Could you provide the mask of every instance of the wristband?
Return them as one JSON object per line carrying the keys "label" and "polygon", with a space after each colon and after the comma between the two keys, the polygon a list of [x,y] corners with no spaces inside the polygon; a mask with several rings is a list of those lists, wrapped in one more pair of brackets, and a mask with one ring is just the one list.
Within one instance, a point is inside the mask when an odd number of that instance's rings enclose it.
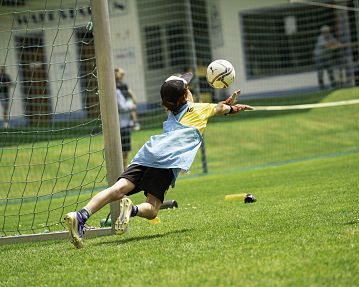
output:
{"label": "wristband", "polygon": [[233,112],[233,108],[234,107],[230,106],[230,111],[224,115],[228,115],[232,113]]}

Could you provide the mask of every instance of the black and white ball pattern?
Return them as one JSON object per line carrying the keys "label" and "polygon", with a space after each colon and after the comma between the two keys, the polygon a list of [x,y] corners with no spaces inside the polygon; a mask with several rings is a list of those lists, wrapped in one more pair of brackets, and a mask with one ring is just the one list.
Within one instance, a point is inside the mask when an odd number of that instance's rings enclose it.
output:
{"label": "black and white ball pattern", "polygon": [[229,61],[220,59],[212,62],[208,65],[207,70],[207,75],[206,73],[207,80],[210,86],[214,88],[219,89],[227,88],[231,85],[233,84],[235,77],[235,71],[233,66]]}

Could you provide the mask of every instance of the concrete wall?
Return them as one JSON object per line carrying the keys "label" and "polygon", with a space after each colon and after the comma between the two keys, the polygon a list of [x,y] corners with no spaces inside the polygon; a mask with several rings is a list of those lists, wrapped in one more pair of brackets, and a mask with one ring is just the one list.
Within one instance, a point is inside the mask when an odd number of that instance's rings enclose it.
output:
{"label": "concrete wall", "polygon": [[[6,72],[10,77],[13,82],[19,80],[20,75],[18,74],[17,59],[16,51],[14,46],[13,37],[13,33],[9,32],[9,28],[11,28],[11,22],[9,17],[8,20],[0,21],[0,30],[1,28],[0,37],[0,64],[6,66]],[[10,97],[12,100],[9,104],[9,109],[11,109],[11,117],[17,117],[23,114],[21,93],[19,85],[15,85],[10,88]],[[0,110],[1,116],[3,113],[3,108],[0,104]]]}
{"label": "concrete wall", "polygon": [[[285,75],[265,77],[258,79],[247,79],[245,71],[245,63],[243,47],[242,31],[240,15],[243,12],[260,8],[271,7],[277,5],[289,4],[286,0],[259,0],[253,1],[245,0],[241,1],[231,0],[221,1],[209,0],[210,6],[209,16],[212,38],[213,47],[212,54],[214,59],[219,59],[221,58],[229,60],[235,68],[236,72],[236,83],[229,89],[232,91],[237,88],[241,89],[243,95],[247,94],[270,93],[280,91],[299,89],[309,87],[313,87],[317,85],[316,72],[298,73]],[[218,16],[212,16],[218,12]]]}
{"label": "concrete wall", "polygon": [[[9,13],[7,17],[4,9],[0,23],[0,63],[7,65],[7,71],[14,81],[19,81],[18,64],[14,40],[17,35],[25,34],[31,32],[29,28],[43,30],[46,47],[46,55],[50,62],[49,71],[50,88],[52,100],[52,108],[54,113],[60,113],[80,111],[82,107],[79,81],[77,78],[78,70],[76,38],[74,32],[74,26],[84,26],[92,17],[88,15],[80,15],[75,19],[60,19],[61,29],[57,29],[59,22],[56,17],[50,21],[47,14],[43,22],[22,25],[14,23]],[[294,89],[303,89],[317,86],[315,72],[300,73],[254,79],[247,78],[245,71],[245,62],[242,41],[241,13],[258,8],[288,4],[288,0],[258,0],[254,1],[244,0],[208,0],[208,15],[213,59],[223,58],[231,61],[236,70],[236,83],[230,88],[228,92],[238,88],[242,89],[242,94],[272,93]],[[115,1],[109,0],[114,67],[120,67],[126,70],[125,80],[137,96],[139,102],[144,103],[148,100],[152,101],[146,93],[149,83],[149,78],[153,77],[159,82],[163,77],[152,72],[150,77],[146,73],[143,46],[143,37],[140,26],[141,19],[139,19],[141,5],[137,6],[138,1],[128,0]],[[23,106],[20,84],[11,90],[12,95],[11,118],[23,116]],[[8,11],[35,10],[43,9],[44,1],[30,1],[28,6],[16,8],[7,8]],[[89,0],[77,1],[77,7],[88,7]],[[46,9],[58,9],[56,2],[50,1]],[[73,1],[67,0],[62,2],[63,7],[72,7]],[[153,14],[148,16],[156,17],[156,10],[154,6]],[[159,85],[156,81],[154,88],[158,89]],[[51,2],[56,7],[50,7]],[[123,5],[120,10],[117,5]]]}
{"label": "concrete wall", "polygon": [[126,10],[121,13],[110,13],[110,19],[113,55],[114,66],[115,68],[122,67],[126,72],[124,80],[134,92],[139,103],[140,102],[145,102],[147,97],[146,96],[144,73],[144,60],[142,54],[142,47],[140,35],[140,31],[136,1],[119,1],[126,3]]}
{"label": "concrete wall", "polygon": [[[77,47],[74,27],[78,27],[88,22],[91,16],[86,15],[79,15],[76,20],[68,15],[66,19],[59,17],[58,7],[49,5],[56,2],[52,2],[44,8],[44,2],[40,1],[32,1],[26,6],[21,6],[17,8],[7,8],[8,12],[12,12],[30,10],[34,11],[33,16],[28,17],[28,13],[9,14],[5,17],[1,16],[0,59],[0,63],[6,65],[6,69],[12,80],[17,83],[15,87],[11,89],[11,106],[10,115],[12,120],[24,116],[23,101],[24,96],[21,92],[19,62],[16,45],[16,36],[21,36],[30,35],[34,33],[42,33],[44,38],[46,59],[48,64],[47,69],[49,80],[49,96],[51,99],[51,112],[56,114],[70,112],[82,111],[82,106],[79,81],[78,76]],[[73,7],[70,0],[67,5],[65,0],[62,7]],[[45,8],[54,13],[42,13],[38,11]],[[87,1],[79,1],[77,5],[86,5]],[[23,19],[28,18],[28,23]],[[39,20],[43,17],[43,21]]]}
{"label": "concrete wall", "polygon": [[[19,83],[11,89],[11,119],[23,117],[24,113],[23,104],[23,96],[21,92],[19,65],[15,43],[15,36],[43,32],[46,57],[49,64],[48,71],[52,113],[56,114],[82,112],[82,99],[80,82],[78,72],[78,55],[75,28],[84,26],[90,21],[91,16],[85,13],[72,19],[69,14],[66,19],[60,17],[56,11],[51,17],[48,13],[42,14],[38,11],[45,9],[43,1],[32,1],[29,5],[16,8],[6,8],[9,14],[1,16],[0,27],[0,64],[6,64],[6,71],[14,82]],[[138,27],[136,1],[114,1],[110,0],[109,5],[114,67],[120,67],[126,70],[125,80],[137,96],[139,102],[144,102],[146,98],[144,83],[143,62],[141,48],[139,26]],[[11,13],[23,10],[32,10],[38,12],[33,14],[36,20],[31,18],[28,23],[15,21]],[[86,9],[89,5],[89,1],[77,1],[77,8],[82,7]],[[63,1],[61,7],[65,9],[73,6],[73,1]],[[60,10],[55,3],[51,2],[53,6],[46,5],[46,9],[54,11]],[[26,19],[25,14],[17,14],[17,17],[23,15]],[[115,4],[124,6],[115,8]],[[2,114],[2,108],[0,104],[0,111]],[[39,20],[44,17],[43,21]]]}

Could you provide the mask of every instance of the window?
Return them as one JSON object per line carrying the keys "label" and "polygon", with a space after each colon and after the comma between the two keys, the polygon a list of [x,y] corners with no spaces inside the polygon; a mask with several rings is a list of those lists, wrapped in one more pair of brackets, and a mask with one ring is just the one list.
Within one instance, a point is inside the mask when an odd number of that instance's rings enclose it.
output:
{"label": "window", "polygon": [[185,65],[188,61],[190,59],[186,59],[186,53],[188,50],[188,48],[186,48],[186,44],[189,40],[185,38],[185,30],[184,32],[185,27],[182,25],[170,25],[172,26],[167,26],[166,32],[166,36],[167,44],[169,55],[169,62],[170,66]]}
{"label": "window", "polygon": [[155,25],[157,26],[148,26],[144,28],[145,34],[145,43],[146,53],[147,59],[148,69],[152,70],[153,69],[159,69],[164,67],[163,47],[160,26]]}
{"label": "window", "polygon": [[313,56],[313,52],[320,27],[323,25],[335,26],[335,17],[333,9],[327,9],[320,7],[304,5],[282,6],[278,8],[263,9],[241,14],[244,47],[246,64],[247,77],[256,77],[271,76],[305,71],[314,69]]}

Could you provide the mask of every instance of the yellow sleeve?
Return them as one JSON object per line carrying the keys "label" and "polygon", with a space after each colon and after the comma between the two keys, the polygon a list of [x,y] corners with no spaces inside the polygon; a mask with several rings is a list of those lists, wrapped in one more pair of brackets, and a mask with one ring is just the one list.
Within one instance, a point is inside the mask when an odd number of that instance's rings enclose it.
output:
{"label": "yellow sleeve", "polygon": [[215,115],[215,110],[216,104],[204,103],[191,103],[189,108],[188,110],[181,119],[180,122],[182,124],[195,127],[201,132],[202,134],[207,124],[209,118]]}

